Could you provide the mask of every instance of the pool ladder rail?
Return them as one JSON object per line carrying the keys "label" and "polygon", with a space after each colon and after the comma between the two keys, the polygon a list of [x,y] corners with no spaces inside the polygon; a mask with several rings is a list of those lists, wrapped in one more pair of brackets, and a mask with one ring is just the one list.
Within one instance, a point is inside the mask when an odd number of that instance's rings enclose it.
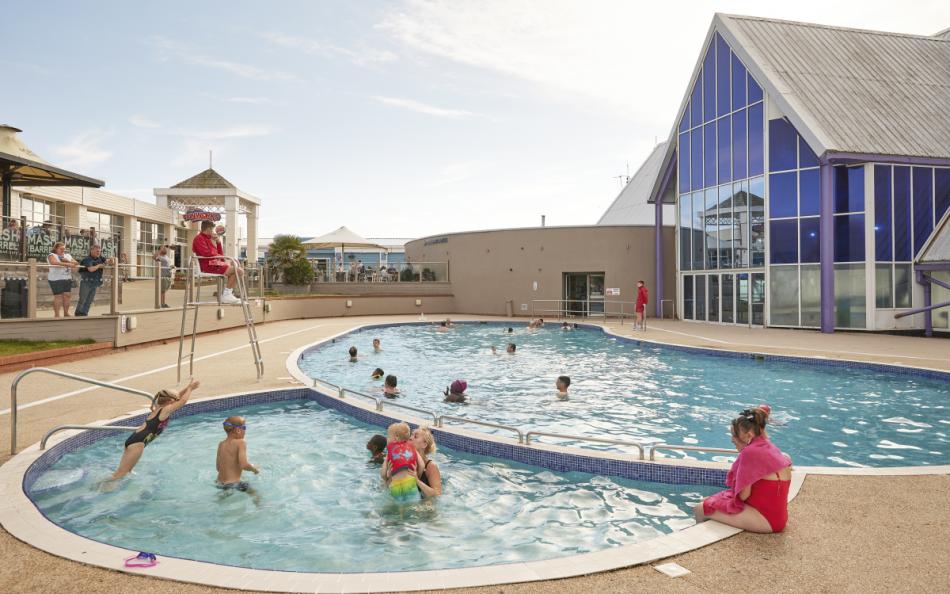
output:
{"label": "pool ladder rail", "polygon": [[[20,382],[28,375],[36,373],[43,373],[75,380],[81,382],[143,397],[153,406],[155,396],[141,390],[49,368],[39,367],[23,371],[16,376],[11,385],[10,413],[11,421],[11,455],[16,454],[18,411],[18,390]],[[41,449],[45,449],[45,445],[50,437],[57,432],[70,429],[88,429],[112,431],[134,431],[136,427],[101,425],[60,425],[52,429],[45,434],[41,442]]]}
{"label": "pool ladder rail", "polygon": [[[220,307],[227,305],[221,301],[224,288],[225,275],[200,272],[200,260],[227,260],[234,268],[239,268],[239,263],[236,258],[225,256],[199,256],[191,255],[186,270],[186,285],[183,305],[177,369],[177,381],[181,382],[183,361],[188,360],[189,376],[194,377],[194,359],[198,329],[199,308],[203,305],[213,305]],[[243,314],[258,380],[262,378],[264,373],[263,360],[252,312],[247,297],[247,284],[244,274],[236,274],[237,289],[240,293],[239,301]],[[217,301],[201,301],[201,279],[215,279],[217,290]],[[184,353],[186,324],[189,311],[193,312],[190,350],[188,354]]]}

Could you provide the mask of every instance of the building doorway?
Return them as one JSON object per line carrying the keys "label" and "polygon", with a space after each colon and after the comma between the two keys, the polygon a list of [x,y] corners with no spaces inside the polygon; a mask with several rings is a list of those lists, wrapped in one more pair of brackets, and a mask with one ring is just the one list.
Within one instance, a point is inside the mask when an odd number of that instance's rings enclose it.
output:
{"label": "building doorway", "polygon": [[765,321],[765,276],[763,272],[735,272],[737,273],[682,275],[683,301],[683,319],[728,324],[763,326]]}
{"label": "building doorway", "polygon": [[564,273],[563,294],[565,314],[572,317],[603,317],[605,312],[605,303],[604,298],[605,274],[601,272],[581,272],[579,273]]}

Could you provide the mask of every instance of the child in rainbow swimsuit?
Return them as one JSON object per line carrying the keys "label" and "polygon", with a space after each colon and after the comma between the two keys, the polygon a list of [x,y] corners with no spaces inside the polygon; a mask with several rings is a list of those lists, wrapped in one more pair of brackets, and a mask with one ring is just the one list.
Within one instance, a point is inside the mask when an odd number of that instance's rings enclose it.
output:
{"label": "child in rainbow swimsuit", "polygon": [[388,440],[386,457],[381,472],[381,476],[388,481],[390,493],[395,499],[403,501],[418,497],[418,491],[416,483],[416,470],[418,462],[418,455],[410,440],[411,434],[410,427],[405,422],[393,423],[388,428]]}

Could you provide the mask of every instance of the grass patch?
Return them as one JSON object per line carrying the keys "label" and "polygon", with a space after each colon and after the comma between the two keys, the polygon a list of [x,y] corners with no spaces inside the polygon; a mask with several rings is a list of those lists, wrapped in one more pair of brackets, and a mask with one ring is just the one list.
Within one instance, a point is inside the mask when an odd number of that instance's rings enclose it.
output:
{"label": "grass patch", "polygon": [[39,351],[93,344],[95,341],[92,339],[84,339],[80,340],[44,341],[16,340],[0,340],[0,356],[6,356]]}

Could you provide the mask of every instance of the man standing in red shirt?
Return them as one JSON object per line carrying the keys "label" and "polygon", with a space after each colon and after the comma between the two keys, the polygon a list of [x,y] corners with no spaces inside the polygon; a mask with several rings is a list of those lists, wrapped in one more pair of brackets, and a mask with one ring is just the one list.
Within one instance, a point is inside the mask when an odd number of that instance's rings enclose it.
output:
{"label": "man standing in red shirt", "polygon": [[648,290],[645,286],[644,281],[638,279],[637,286],[637,294],[635,310],[636,316],[635,329],[645,330],[645,323],[644,319],[645,313],[645,307],[648,302]]}
{"label": "man standing in red shirt", "polygon": [[214,235],[214,221],[204,220],[201,224],[201,231],[194,239],[192,245],[192,251],[194,255],[203,257],[199,260],[200,269],[204,273],[217,274],[226,276],[226,286],[220,299],[223,304],[238,304],[242,302],[232,293],[236,283],[238,274],[243,274],[243,270],[225,259],[219,259],[214,257],[223,255],[222,243]]}

